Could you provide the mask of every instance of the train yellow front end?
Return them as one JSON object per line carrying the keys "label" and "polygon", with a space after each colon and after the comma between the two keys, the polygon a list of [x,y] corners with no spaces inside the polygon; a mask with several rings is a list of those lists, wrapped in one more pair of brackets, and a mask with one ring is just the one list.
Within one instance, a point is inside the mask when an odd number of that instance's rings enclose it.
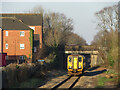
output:
{"label": "train yellow front end", "polygon": [[68,55],[67,60],[67,66],[68,74],[73,75],[79,75],[83,73],[84,67],[83,65],[84,61],[83,63],[84,56],[80,55]]}

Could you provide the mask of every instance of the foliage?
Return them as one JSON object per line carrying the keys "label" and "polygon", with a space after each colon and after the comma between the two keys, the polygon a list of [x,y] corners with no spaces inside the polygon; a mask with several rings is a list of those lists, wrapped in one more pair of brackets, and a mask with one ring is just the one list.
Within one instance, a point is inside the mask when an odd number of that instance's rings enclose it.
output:
{"label": "foliage", "polygon": [[63,50],[64,50],[64,46],[67,44],[76,44],[85,45],[86,43],[86,42],[83,38],[76,34],[72,32],[73,30],[73,20],[71,18],[65,17],[67,16],[62,13],[54,12],[52,12],[45,10],[41,7],[37,6],[38,7],[33,8],[32,13],[37,13],[38,15],[38,13],[43,15],[43,42],[44,46],[43,49],[41,49],[37,48],[38,52],[38,54],[37,52],[35,56],[34,54],[34,58],[37,59],[46,59],[52,63],[57,63],[58,59],[58,53],[60,49]]}
{"label": "foliage", "polygon": [[112,56],[108,55],[109,65],[113,67],[114,63],[114,61],[112,57]]}
{"label": "foliage", "polygon": [[24,56],[24,59],[27,60],[27,56]]}
{"label": "foliage", "polygon": [[109,79],[105,77],[98,77],[98,86],[104,86],[104,83],[109,81],[113,81],[114,79],[113,78],[109,78]]}
{"label": "foliage", "polygon": [[[42,78],[44,76],[42,72],[41,73],[41,64],[36,63],[38,64],[28,64],[24,63],[19,65],[15,64],[10,64],[5,67],[2,69],[3,79],[4,83],[3,81],[3,87],[4,87],[8,88],[13,86],[17,84],[18,83],[20,83],[29,79],[33,77],[34,78],[38,78],[38,77]],[[43,72],[45,72],[49,69],[50,69],[49,65],[47,64],[43,65],[42,66],[44,68]],[[36,76],[37,75],[39,76]]]}
{"label": "foliage", "polygon": [[117,75],[118,73],[113,70],[108,70],[107,69],[106,74],[113,74]]}
{"label": "foliage", "polygon": [[43,80],[37,78],[33,78],[31,79],[30,79],[19,84],[18,87],[23,88],[32,88],[40,86],[41,83],[43,83]]}
{"label": "foliage", "polygon": [[[29,55],[29,57],[30,59],[32,55],[31,54],[33,51],[34,51],[33,48],[33,34],[34,32],[31,28],[30,33],[30,39],[29,37],[30,45],[31,49],[30,50],[31,53]],[[32,52],[31,52],[31,51],[32,51]]]}
{"label": "foliage", "polygon": [[66,40],[66,45],[77,45],[82,46],[83,45],[87,45],[86,40],[80,36],[72,32],[67,33],[68,35],[67,42]]}
{"label": "foliage", "polygon": [[65,43],[66,42],[67,34],[67,33],[72,31],[73,29],[72,19],[68,18],[63,14],[59,13],[49,12],[50,13],[45,13],[44,18],[44,26],[43,28],[44,32],[43,30],[44,36],[44,42],[47,46],[51,47],[56,48],[61,45]]}
{"label": "foliage", "polygon": [[[79,44],[84,43],[86,43],[84,39],[76,34],[72,33],[73,29],[73,21],[72,19],[67,17],[62,13],[52,12],[45,10],[40,6],[38,6],[32,9],[34,10],[30,11],[33,13],[37,13],[37,14],[39,13],[43,15],[43,23],[44,21],[43,26],[43,42],[46,46],[54,48],[54,49],[64,45],[67,44],[71,44],[71,42],[76,44],[78,44],[79,41]],[[71,38],[73,37],[76,39]]]}
{"label": "foliage", "polygon": [[34,53],[34,56],[33,56],[35,60],[42,59],[46,58],[52,51],[52,48],[48,47],[44,45],[43,44],[42,48],[39,48],[39,45],[37,48],[37,53]]}
{"label": "foliage", "polygon": [[99,21],[98,23],[98,27],[100,30],[96,35],[94,38],[94,39],[92,43],[92,44],[97,46],[98,47],[99,47],[100,56],[104,59],[105,63],[105,64],[109,64],[111,66],[115,66],[113,67],[117,69],[118,65],[117,66],[118,60],[118,7],[119,6],[115,5],[111,7],[106,7],[101,10],[95,14],[97,17]]}
{"label": "foliage", "polygon": [[118,5],[113,5],[115,6],[107,7],[106,7],[99,11],[94,14],[97,16],[97,17],[99,21],[98,23],[98,27],[99,29],[104,31],[105,30],[109,30],[110,31],[114,30],[118,28]]}

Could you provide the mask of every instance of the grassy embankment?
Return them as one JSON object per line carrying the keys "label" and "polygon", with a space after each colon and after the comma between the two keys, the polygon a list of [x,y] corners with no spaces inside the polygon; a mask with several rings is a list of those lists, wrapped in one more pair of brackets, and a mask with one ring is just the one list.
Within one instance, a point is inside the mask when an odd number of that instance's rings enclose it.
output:
{"label": "grassy embankment", "polygon": [[113,70],[109,70],[107,71],[102,75],[97,77],[97,87],[95,88],[103,88],[108,86],[109,89],[109,85],[111,87],[117,86],[118,82],[118,72],[117,72]]}

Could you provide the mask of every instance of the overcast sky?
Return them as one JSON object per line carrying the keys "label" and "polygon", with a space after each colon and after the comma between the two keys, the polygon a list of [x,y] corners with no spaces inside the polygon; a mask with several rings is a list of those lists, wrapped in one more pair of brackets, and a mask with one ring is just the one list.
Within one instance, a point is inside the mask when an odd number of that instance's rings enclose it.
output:
{"label": "overcast sky", "polygon": [[68,18],[72,18],[74,22],[74,32],[78,34],[84,38],[87,42],[89,44],[90,44],[94,37],[94,36],[99,30],[96,29],[97,21],[97,19],[94,14],[98,11],[105,7],[110,6],[117,4],[117,2],[2,2],[2,11],[0,12],[5,13],[20,13],[28,11],[37,6],[42,6],[45,10],[49,10],[55,12],[64,13]]}

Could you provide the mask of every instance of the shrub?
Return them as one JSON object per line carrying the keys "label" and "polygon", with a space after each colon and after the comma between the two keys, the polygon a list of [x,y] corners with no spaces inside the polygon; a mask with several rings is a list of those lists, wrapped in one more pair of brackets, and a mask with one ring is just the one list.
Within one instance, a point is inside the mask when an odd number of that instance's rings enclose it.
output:
{"label": "shrub", "polygon": [[25,81],[26,80],[34,74],[35,68],[34,69],[35,65],[34,64],[30,65],[26,64],[16,65],[18,64],[11,64],[7,66],[3,69],[3,72],[2,70],[4,77],[3,75],[4,86],[2,87],[10,87],[14,85],[19,82]]}
{"label": "shrub", "polygon": [[113,67],[114,65],[114,61],[111,55],[108,55],[109,65]]}
{"label": "shrub", "polygon": [[113,81],[114,79],[113,78],[109,78],[109,79],[105,77],[98,77],[98,86],[104,86],[104,83],[109,81]]}

